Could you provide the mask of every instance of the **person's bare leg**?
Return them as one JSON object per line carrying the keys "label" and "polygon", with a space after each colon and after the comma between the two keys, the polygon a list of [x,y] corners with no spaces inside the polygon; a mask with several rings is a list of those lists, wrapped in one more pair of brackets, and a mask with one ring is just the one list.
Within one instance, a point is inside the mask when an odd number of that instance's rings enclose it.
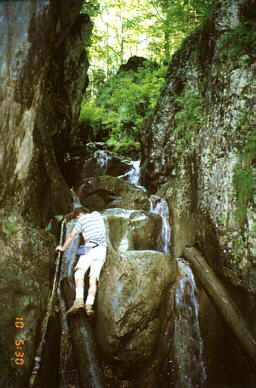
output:
{"label": "person's bare leg", "polygon": [[93,310],[92,308],[94,303],[97,290],[97,278],[93,276],[90,276],[89,279],[89,285],[88,294],[85,305],[87,314],[89,315],[93,314]]}

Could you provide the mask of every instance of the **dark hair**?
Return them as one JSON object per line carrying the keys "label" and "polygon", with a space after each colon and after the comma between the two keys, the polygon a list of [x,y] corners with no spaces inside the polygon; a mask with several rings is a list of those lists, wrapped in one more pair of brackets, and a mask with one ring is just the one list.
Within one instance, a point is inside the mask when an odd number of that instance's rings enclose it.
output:
{"label": "dark hair", "polygon": [[75,207],[74,213],[74,217],[75,217],[82,213],[82,214],[86,214],[90,213],[90,210],[84,207],[77,207],[76,209]]}

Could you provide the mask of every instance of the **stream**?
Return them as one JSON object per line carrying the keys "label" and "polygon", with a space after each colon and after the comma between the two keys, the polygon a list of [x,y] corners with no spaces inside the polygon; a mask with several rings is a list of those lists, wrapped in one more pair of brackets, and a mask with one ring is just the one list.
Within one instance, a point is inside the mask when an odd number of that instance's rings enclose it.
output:
{"label": "stream", "polygon": [[[204,387],[206,380],[206,372],[203,359],[203,343],[200,331],[199,320],[199,305],[197,296],[198,292],[192,271],[190,267],[184,259],[177,259],[178,270],[179,274],[176,287],[174,305],[175,316],[173,318],[173,338],[170,338],[170,342],[168,358],[165,363],[164,374],[161,381],[165,381],[160,387],[166,387],[189,388]],[[66,316],[66,307],[61,290],[61,284],[64,278],[69,280],[70,284],[74,284],[73,277],[73,270],[76,260],[76,250],[79,243],[79,238],[77,235],[63,254],[59,278],[57,282],[57,294],[59,301],[59,308],[61,335],[60,339],[59,376],[59,388],[80,388],[79,373],[75,360],[75,356],[70,337],[69,326]],[[167,254],[170,254],[171,236],[171,230],[169,220],[169,212],[168,205],[165,199],[152,194],[149,198],[149,213],[160,216],[162,221],[161,232],[158,237],[157,245],[157,249]],[[118,178],[127,180],[135,186],[138,190],[147,191],[144,187],[140,185],[140,161],[132,161],[130,164],[131,168],[129,172]],[[102,170],[102,176],[106,172],[106,168],[111,157],[103,151],[98,151],[93,154],[97,159],[98,164]],[[65,230],[65,238],[68,236],[76,220],[72,220],[64,224]],[[75,207],[81,205],[78,197],[73,189],[71,189],[74,201],[73,206]],[[35,367],[34,373],[38,373]]]}

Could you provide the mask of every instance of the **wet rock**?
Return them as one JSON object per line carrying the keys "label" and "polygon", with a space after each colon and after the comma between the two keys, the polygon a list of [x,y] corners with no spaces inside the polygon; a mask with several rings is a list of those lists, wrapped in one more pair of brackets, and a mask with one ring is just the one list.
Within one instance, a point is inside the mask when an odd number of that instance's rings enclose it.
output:
{"label": "wet rock", "polygon": [[137,209],[148,210],[150,206],[147,195],[130,183],[116,177],[108,176],[97,176],[99,177],[94,177],[83,180],[82,184],[77,191],[79,197],[82,204],[92,210],[96,210],[101,211],[107,208],[118,208]]}
{"label": "wet rock", "polygon": [[81,180],[91,177],[101,176],[104,175],[115,176],[117,177],[126,174],[131,168],[131,161],[126,158],[116,155],[108,151],[99,149],[92,152],[91,156],[83,157],[84,156],[72,158],[67,162],[68,178],[69,181],[72,186],[77,186]]}
{"label": "wet rock", "polygon": [[106,358],[114,360],[114,364],[121,368],[121,375],[143,368],[145,362],[152,354],[156,345],[161,328],[164,296],[167,289],[175,279],[176,273],[176,263],[170,259],[170,256],[160,252],[152,251],[133,251],[121,252],[118,256],[111,250],[105,263],[99,286],[97,308],[97,322],[96,335],[101,350]]}
{"label": "wet rock", "polygon": [[[33,228],[22,220],[21,216],[14,215],[7,215],[1,214],[0,221],[1,232],[0,247],[1,251],[0,266],[0,272],[1,316],[0,329],[3,334],[0,341],[1,342],[2,356],[0,385],[4,387],[27,387],[33,359],[38,325],[42,322],[46,310],[46,306],[51,283],[51,278],[53,267],[53,257],[54,241],[53,236],[46,232]],[[15,341],[25,341],[18,343],[16,346]],[[19,364],[23,361],[24,359],[24,365]]]}
{"label": "wet rock", "polygon": [[114,249],[122,251],[123,250],[161,250],[159,243],[159,235],[161,235],[162,220],[160,216],[153,214],[149,214],[140,210],[131,210],[117,208],[105,210],[103,213],[105,223],[107,227],[109,239]]}

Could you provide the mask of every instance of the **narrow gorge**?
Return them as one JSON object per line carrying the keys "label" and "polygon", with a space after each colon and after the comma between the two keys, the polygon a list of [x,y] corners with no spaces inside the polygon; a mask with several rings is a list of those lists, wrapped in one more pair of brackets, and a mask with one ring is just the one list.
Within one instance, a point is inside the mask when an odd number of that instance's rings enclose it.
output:
{"label": "narrow gorge", "polygon": [[[175,388],[251,388],[256,386],[256,359],[252,356],[256,351],[256,225],[255,198],[256,50],[256,0],[215,0],[211,11],[201,26],[186,38],[169,63],[164,85],[154,109],[139,105],[139,112],[150,109],[139,134],[140,147],[123,153],[114,151],[105,140],[106,127],[102,126],[102,136],[88,125],[83,127],[79,119],[82,101],[89,86],[89,48],[95,29],[90,16],[80,10],[84,6],[93,9],[97,1],[67,0],[1,1],[0,78],[0,115],[2,132],[0,150],[1,192],[0,237],[1,251],[0,292],[2,304],[0,386],[6,388],[79,388],[84,387]],[[65,312],[73,289],[73,271],[77,258],[76,249],[80,241],[76,238],[63,255],[55,253],[54,248],[69,232],[74,224],[70,214],[78,204],[102,213],[107,230],[109,245],[107,259],[101,275],[93,319],[77,316],[77,322],[67,319]],[[201,254],[218,280],[234,303],[237,313],[232,323],[248,334],[248,346],[243,346],[239,336],[225,320],[226,300],[217,284],[215,291],[220,307],[201,278],[206,267],[199,273],[186,251],[192,247]],[[99,382],[90,374],[82,346],[86,347],[87,338],[91,341],[92,361],[101,376]],[[116,72],[116,77],[132,65],[149,67],[151,73],[158,66],[152,61],[145,65],[140,57],[134,56]],[[80,347],[73,334],[79,331],[83,339]]]}

